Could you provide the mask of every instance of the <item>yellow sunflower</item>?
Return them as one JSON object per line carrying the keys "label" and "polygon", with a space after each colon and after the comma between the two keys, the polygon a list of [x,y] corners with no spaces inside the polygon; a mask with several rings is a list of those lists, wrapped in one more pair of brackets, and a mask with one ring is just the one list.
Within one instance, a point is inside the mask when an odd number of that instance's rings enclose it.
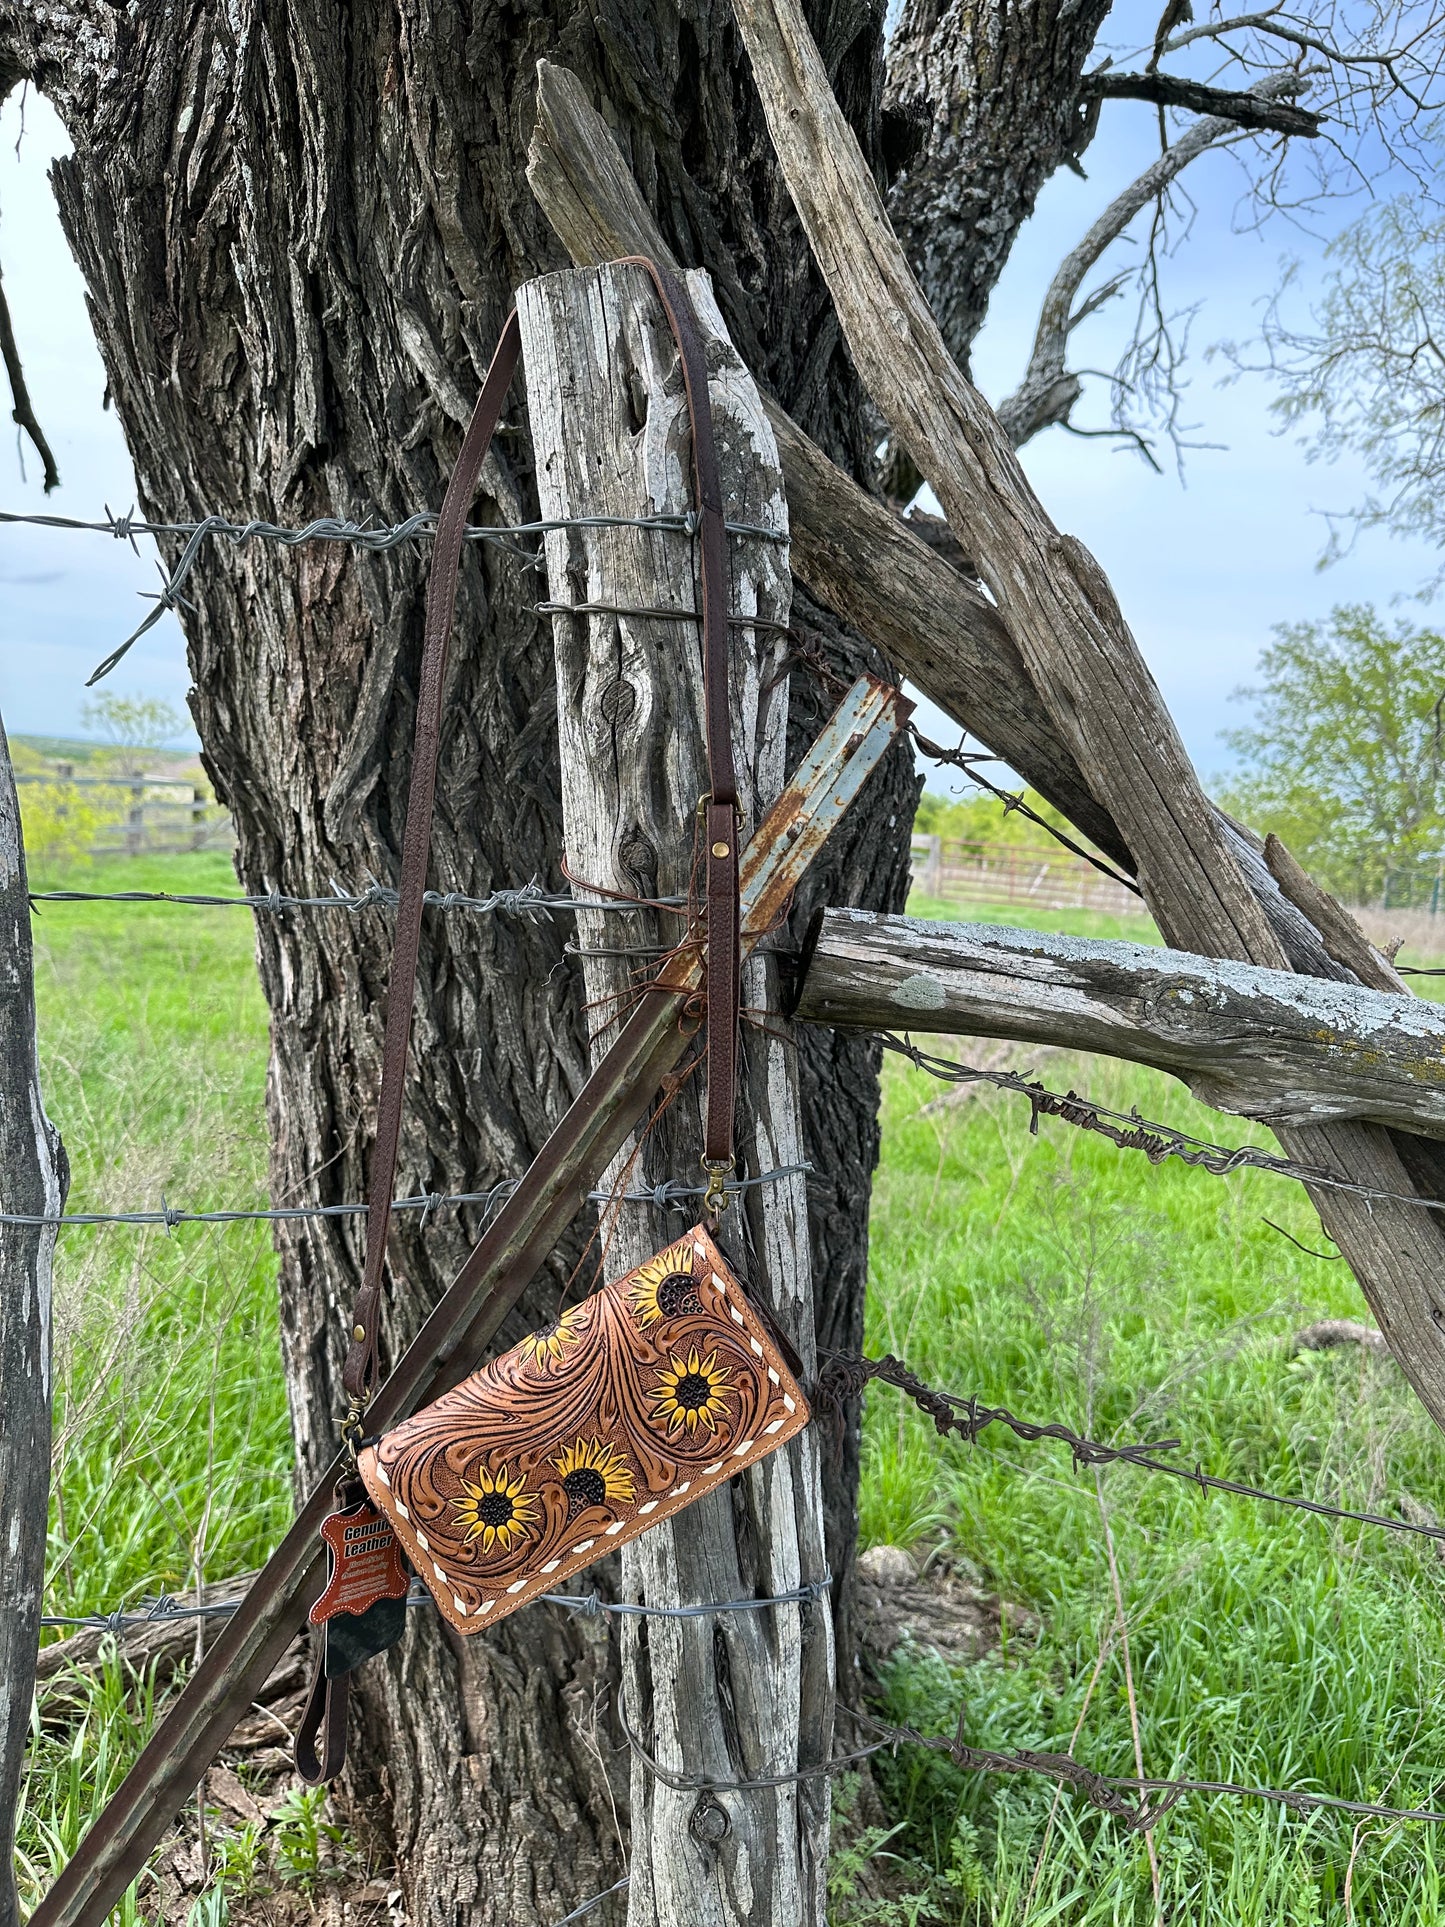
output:
{"label": "yellow sunflower", "polygon": [[702,1308],[692,1270],[691,1253],[675,1249],[655,1256],[635,1272],[629,1294],[639,1321],[645,1329],[665,1318],[671,1318],[687,1313],[699,1313]]}
{"label": "yellow sunflower", "polygon": [[488,1553],[497,1545],[505,1552],[528,1534],[537,1521],[536,1500],[526,1491],[523,1477],[504,1468],[495,1473],[483,1468],[478,1471],[475,1482],[462,1481],[463,1496],[454,1502],[454,1510],[459,1524],[466,1529],[467,1544],[480,1537],[483,1551]]}
{"label": "yellow sunflower", "polygon": [[614,1445],[600,1440],[579,1438],[574,1445],[566,1449],[552,1461],[568,1500],[569,1515],[600,1505],[620,1506],[631,1505],[635,1496],[633,1474],[625,1459]]}
{"label": "yellow sunflower", "polygon": [[715,1432],[718,1419],[726,1413],[728,1397],[732,1396],[730,1385],[731,1370],[718,1365],[716,1350],[702,1359],[695,1347],[690,1350],[685,1362],[673,1356],[668,1369],[661,1371],[652,1395],[658,1406],[658,1416],[666,1419],[669,1434],[685,1429],[690,1435],[702,1427]]}
{"label": "yellow sunflower", "polygon": [[549,1325],[527,1334],[520,1342],[518,1349],[534,1363],[540,1366],[550,1362],[560,1362],[579,1335],[577,1328],[581,1307],[573,1307],[563,1312]]}

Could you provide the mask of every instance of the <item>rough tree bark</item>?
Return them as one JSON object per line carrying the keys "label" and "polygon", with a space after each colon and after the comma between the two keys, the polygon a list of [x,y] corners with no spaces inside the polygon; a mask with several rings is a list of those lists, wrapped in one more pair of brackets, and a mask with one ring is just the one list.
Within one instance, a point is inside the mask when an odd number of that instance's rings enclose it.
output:
{"label": "rough tree bark", "polygon": [[[51,1268],[56,1235],[54,1227],[0,1224],[0,1543],[5,1549],[0,1561],[0,1927],[18,1927],[21,1919],[13,1872],[14,1823],[27,1743],[40,1628],[51,1460]],[[62,1209],[70,1175],[61,1140],[44,1113],[38,1068],[28,885],[19,809],[4,729],[0,722],[0,1212],[51,1217]]]}
{"label": "rough tree bark", "polygon": [[[554,616],[568,868],[611,891],[648,898],[687,893],[693,869],[696,800],[707,791],[698,624],[611,612],[696,606],[692,544],[675,532],[579,529],[546,537],[551,600],[595,607],[592,616]],[[648,279],[635,267],[546,276],[518,295],[542,508],[547,518],[685,513],[693,501],[686,409],[674,343]],[[727,1781],[815,1765],[830,1752],[832,1672],[828,1614],[812,1603],[714,1619],[623,1621],[623,1675],[629,1725],[670,1773]],[[638,1752],[632,1763],[633,1838],[628,1919],[646,1927],[823,1921],[828,1805],[826,1782],[715,1796],[679,1792],[657,1779]],[[623,1596],[661,1607],[790,1591],[822,1574],[824,1556],[817,1431],[807,1432],[781,1453],[623,1550]],[[788,687],[784,638],[791,593],[783,547],[735,533],[727,539],[732,713],[746,839],[782,785]],[[785,531],[787,520],[777,453],[758,392],[727,339],[706,275],[687,277],[704,345],[724,504],[731,521]],[[737,1101],[740,1169],[750,1174],[801,1160],[801,1122],[790,1042],[779,1026],[775,960],[756,951],[744,971],[743,1009],[766,1016],[767,1030],[744,1024]],[[813,1321],[804,1182],[798,1175],[741,1197],[717,1235],[751,1290],[810,1355]],[[610,1044],[648,956],[677,940],[677,919],[644,910],[578,918],[596,1056]],[[609,1181],[621,1189],[700,1171],[702,1087],[693,1077],[614,1162]],[[604,1271],[617,1277],[675,1239],[685,1219],[637,1204],[605,1215]]]}
{"label": "rough tree bark", "polygon": [[[75,146],[54,179],[147,514],[191,520],[215,508],[295,522],[322,513],[386,519],[436,503],[513,286],[563,259],[523,177],[537,57],[558,51],[598,95],[619,103],[619,133],[671,247],[716,271],[720,304],[738,350],[821,445],[857,473],[865,450],[858,390],[772,156],[723,0],[319,5],[115,9],[99,0],[39,0],[0,14],[0,92],[26,77],[53,101]],[[332,876],[394,878],[405,793],[426,554],[421,548],[360,560],[331,548],[280,554],[257,546],[203,557],[185,623],[206,764],[238,827],[238,870],[247,887],[324,892]],[[393,1835],[414,1927],[549,1921],[609,1881],[627,1786],[610,1784],[591,1710],[612,1664],[604,1633],[574,1618],[531,1613],[460,1647],[422,1614],[399,1652],[362,1675],[358,1772]],[[519,1171],[586,1070],[582,996],[556,924],[449,918],[427,924],[415,1021],[413,1079],[399,1182],[471,1189]],[[560,811],[551,653],[533,610],[535,578],[489,551],[465,564],[435,836],[436,882],[473,893],[534,875],[559,885]],[[389,919],[375,911],[342,927],[272,919],[258,933],[258,963],[273,1015],[270,1096],[275,1196],[330,1201],[361,1195],[378,1078]],[[799,1054],[808,1147],[819,1174],[809,1198],[825,1340],[848,1345],[861,1332],[865,1195],[876,1152],[876,1062],[868,1046],[823,1035]],[[325,1457],[339,1400],[340,1322],[359,1275],[355,1226],[289,1228],[281,1238],[283,1343],[301,1471],[310,1479]],[[800,917],[821,899],[899,907],[915,778],[902,753],[810,879]],[[397,1226],[383,1347],[394,1354],[458,1263],[478,1226],[465,1219]],[[821,0],[811,15],[865,150],[876,153],[881,6]],[[486,469],[478,520],[515,520],[536,511],[521,399]],[[831,1567],[849,1565],[855,1436],[828,1491]],[[503,1338],[516,1338],[571,1268],[566,1248]],[[794,743],[829,707],[821,692],[796,679]],[[857,645],[804,604],[793,621],[845,657]]]}

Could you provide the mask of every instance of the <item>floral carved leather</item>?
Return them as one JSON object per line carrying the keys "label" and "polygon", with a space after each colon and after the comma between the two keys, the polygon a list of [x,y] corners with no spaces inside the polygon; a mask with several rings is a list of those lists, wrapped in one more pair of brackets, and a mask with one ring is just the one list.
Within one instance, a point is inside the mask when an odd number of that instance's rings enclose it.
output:
{"label": "floral carved leather", "polygon": [[810,1415],[803,1392],[706,1230],[700,1225],[646,1263],[566,1311],[550,1329],[534,1333],[358,1455],[361,1477],[448,1621],[464,1634],[490,1626],[774,1451],[806,1426]]}

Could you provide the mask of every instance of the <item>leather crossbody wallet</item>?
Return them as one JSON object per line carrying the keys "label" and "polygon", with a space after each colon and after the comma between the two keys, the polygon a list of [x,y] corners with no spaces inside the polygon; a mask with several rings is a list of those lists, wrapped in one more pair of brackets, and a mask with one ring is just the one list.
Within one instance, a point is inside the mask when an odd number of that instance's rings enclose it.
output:
{"label": "leather crossbody wallet", "polygon": [[345,1480],[324,1532],[331,1555],[330,1583],[311,1615],[325,1638],[296,1753],[305,1778],[331,1777],[344,1751],[346,1673],[400,1635],[405,1581],[398,1546],[458,1632],[480,1631],[699,1498],[793,1438],[811,1417],[790,1346],[751,1304],[712,1238],[732,1162],[739,986],[738,808],[728,705],[725,528],[703,355],[687,290],[650,260],[636,260],[655,285],[680,352],[692,432],[701,558],[702,632],[709,795],[704,801],[703,907],[692,935],[706,941],[705,1221],[626,1276],[605,1285],[377,1440],[360,1438],[377,1365],[377,1335],[427,868],[447,653],[466,515],[520,350],[517,317],[511,314],[489,370],[438,520],[431,570],[375,1147],[370,1171],[365,1268],[342,1379],[351,1404],[342,1431],[355,1446],[359,1480]]}

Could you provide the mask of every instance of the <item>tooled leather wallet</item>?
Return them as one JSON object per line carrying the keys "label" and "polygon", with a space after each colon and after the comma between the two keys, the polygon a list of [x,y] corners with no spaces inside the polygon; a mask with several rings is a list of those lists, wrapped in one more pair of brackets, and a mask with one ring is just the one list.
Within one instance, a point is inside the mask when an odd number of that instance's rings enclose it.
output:
{"label": "tooled leather wallet", "polygon": [[794,1377],[705,1228],[700,1225],[639,1267],[564,1311],[551,1327],[532,1334],[358,1455],[361,1478],[448,1621],[463,1634],[483,1629],[694,1501],[789,1440],[809,1422],[809,1407]]}

